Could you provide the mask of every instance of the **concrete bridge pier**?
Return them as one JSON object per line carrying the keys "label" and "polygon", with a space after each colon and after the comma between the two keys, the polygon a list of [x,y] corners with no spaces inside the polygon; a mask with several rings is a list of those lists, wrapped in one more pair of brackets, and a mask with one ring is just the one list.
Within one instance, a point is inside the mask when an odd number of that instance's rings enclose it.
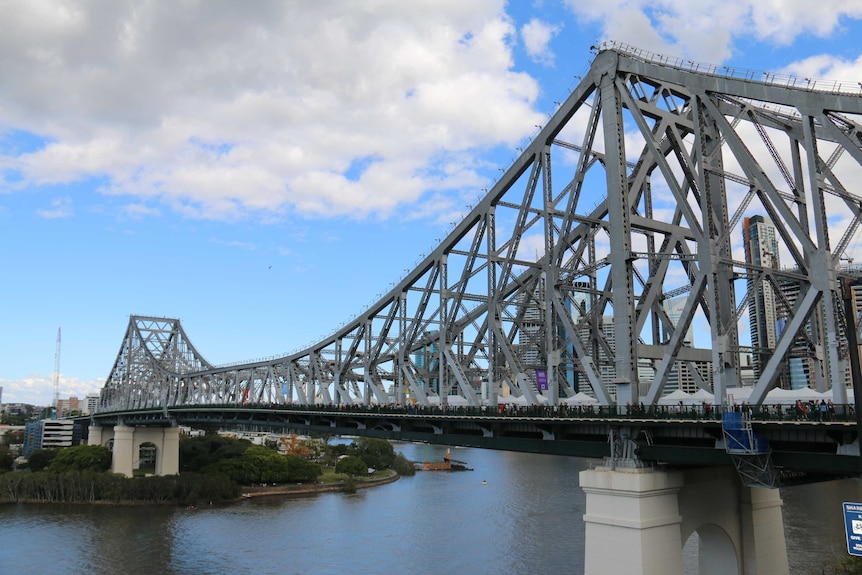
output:
{"label": "concrete bridge pier", "polygon": [[712,468],[687,471],[663,471],[652,468],[619,468],[600,467],[580,472],[580,484],[587,496],[585,523],[585,575],[683,575],[683,547],[693,533],[699,534],[699,575],[785,575],[789,573],[779,493],[777,489],[743,487],[734,468]]}
{"label": "concrete bridge pier", "polygon": [[179,429],[175,427],[158,428],[152,427],[133,427],[119,424],[112,427],[91,425],[89,429],[88,444],[92,445],[97,444],[109,447],[112,451],[112,472],[131,477],[136,469],[140,468],[143,452],[155,457],[154,475],[174,475],[179,473]]}

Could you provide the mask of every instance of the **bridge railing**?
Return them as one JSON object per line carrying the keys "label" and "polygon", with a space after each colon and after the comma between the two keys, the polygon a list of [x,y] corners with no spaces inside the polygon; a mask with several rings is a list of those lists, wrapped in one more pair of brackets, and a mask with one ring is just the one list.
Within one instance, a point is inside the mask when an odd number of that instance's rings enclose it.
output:
{"label": "bridge railing", "polygon": [[688,59],[660,54],[636,47],[625,43],[608,40],[599,45],[598,50],[614,50],[643,61],[688,71],[768,84],[783,87],[833,94],[862,95],[862,83],[857,81],[804,78],[789,74],[784,74],[699,62]]}
{"label": "bridge railing", "polygon": [[750,421],[763,422],[795,421],[804,422],[855,422],[855,413],[853,404],[827,404],[823,410],[818,403],[812,402],[798,405],[779,404],[755,406],[746,404],[740,405],[716,406],[710,404],[682,405],[656,405],[652,406],[636,405],[614,406],[581,405],[575,406],[501,405],[496,408],[485,406],[480,407],[447,405],[441,406],[397,405],[311,405],[291,403],[254,403],[200,404],[183,406],[175,409],[189,410],[200,409],[228,409],[313,412],[322,413],[369,415],[389,415],[485,417],[555,418],[588,419],[693,420],[720,421],[724,412],[742,412]]}

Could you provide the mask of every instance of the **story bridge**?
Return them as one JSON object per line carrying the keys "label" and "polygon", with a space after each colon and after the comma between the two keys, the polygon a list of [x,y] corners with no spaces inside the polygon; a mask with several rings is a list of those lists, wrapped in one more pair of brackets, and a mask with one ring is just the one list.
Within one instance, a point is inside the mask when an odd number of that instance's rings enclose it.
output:
{"label": "story bridge", "polygon": [[[287,356],[226,366],[213,366],[194,348],[176,319],[133,316],[101,398],[89,441],[113,440],[115,453],[131,453],[137,441],[129,424],[176,420],[202,405],[253,418],[250,406],[266,404],[333,428],[404,430],[408,416],[371,425],[356,413],[407,406],[417,409],[492,409],[509,396],[528,406],[556,409],[582,391],[616,416],[570,426],[582,430],[594,424],[607,466],[582,473],[581,484],[588,493],[587,573],[601,573],[602,557],[614,557],[615,573],[678,572],[676,544],[687,529],[698,529],[708,554],[734,556],[709,573],[787,573],[782,537],[760,527],[780,521],[780,500],[776,489],[751,489],[750,484],[766,485],[780,451],[766,445],[817,445],[810,454],[830,444],[833,472],[858,474],[858,425],[839,422],[686,421],[679,428],[713,437],[712,449],[742,472],[715,485],[717,475],[650,466],[670,457],[643,438],[661,436],[665,425],[618,416],[631,405],[653,410],[667,389],[688,384],[714,393],[717,413],[732,415],[732,390],[751,383],[750,403],[757,411],[771,388],[805,385],[830,394],[835,406],[845,406],[858,376],[856,278],[851,249],[862,215],[862,196],[857,189],[862,173],[862,84],[818,81],[676,60],[612,42],[598,48],[589,70],[491,189],[429,254],[378,301],[323,340]],[[528,423],[549,446],[570,433],[536,418]],[[425,413],[426,435],[476,437],[480,434],[459,434]],[[480,437],[506,437],[507,424],[488,424]],[[607,540],[627,541],[625,566]],[[718,500],[735,502],[732,518],[714,504]],[[745,478],[745,460],[766,462]],[[747,310],[749,331],[739,328]]]}

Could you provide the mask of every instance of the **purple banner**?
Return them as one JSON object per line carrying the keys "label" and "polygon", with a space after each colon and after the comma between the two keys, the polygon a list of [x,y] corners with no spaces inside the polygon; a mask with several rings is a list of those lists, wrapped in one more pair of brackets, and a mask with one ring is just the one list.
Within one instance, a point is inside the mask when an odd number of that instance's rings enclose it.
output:
{"label": "purple banner", "polygon": [[537,391],[544,391],[548,390],[547,371],[538,369],[537,368],[536,373]]}

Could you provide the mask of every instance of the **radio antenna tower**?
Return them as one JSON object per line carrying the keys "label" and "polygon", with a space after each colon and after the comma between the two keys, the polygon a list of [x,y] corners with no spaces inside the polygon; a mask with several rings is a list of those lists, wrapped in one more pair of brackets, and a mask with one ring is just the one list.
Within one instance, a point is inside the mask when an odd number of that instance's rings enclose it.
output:
{"label": "radio antenna tower", "polygon": [[57,415],[59,399],[59,386],[60,364],[61,342],[61,329],[59,326],[56,340],[55,361],[53,379],[53,392],[52,415],[52,419],[56,419]]}

